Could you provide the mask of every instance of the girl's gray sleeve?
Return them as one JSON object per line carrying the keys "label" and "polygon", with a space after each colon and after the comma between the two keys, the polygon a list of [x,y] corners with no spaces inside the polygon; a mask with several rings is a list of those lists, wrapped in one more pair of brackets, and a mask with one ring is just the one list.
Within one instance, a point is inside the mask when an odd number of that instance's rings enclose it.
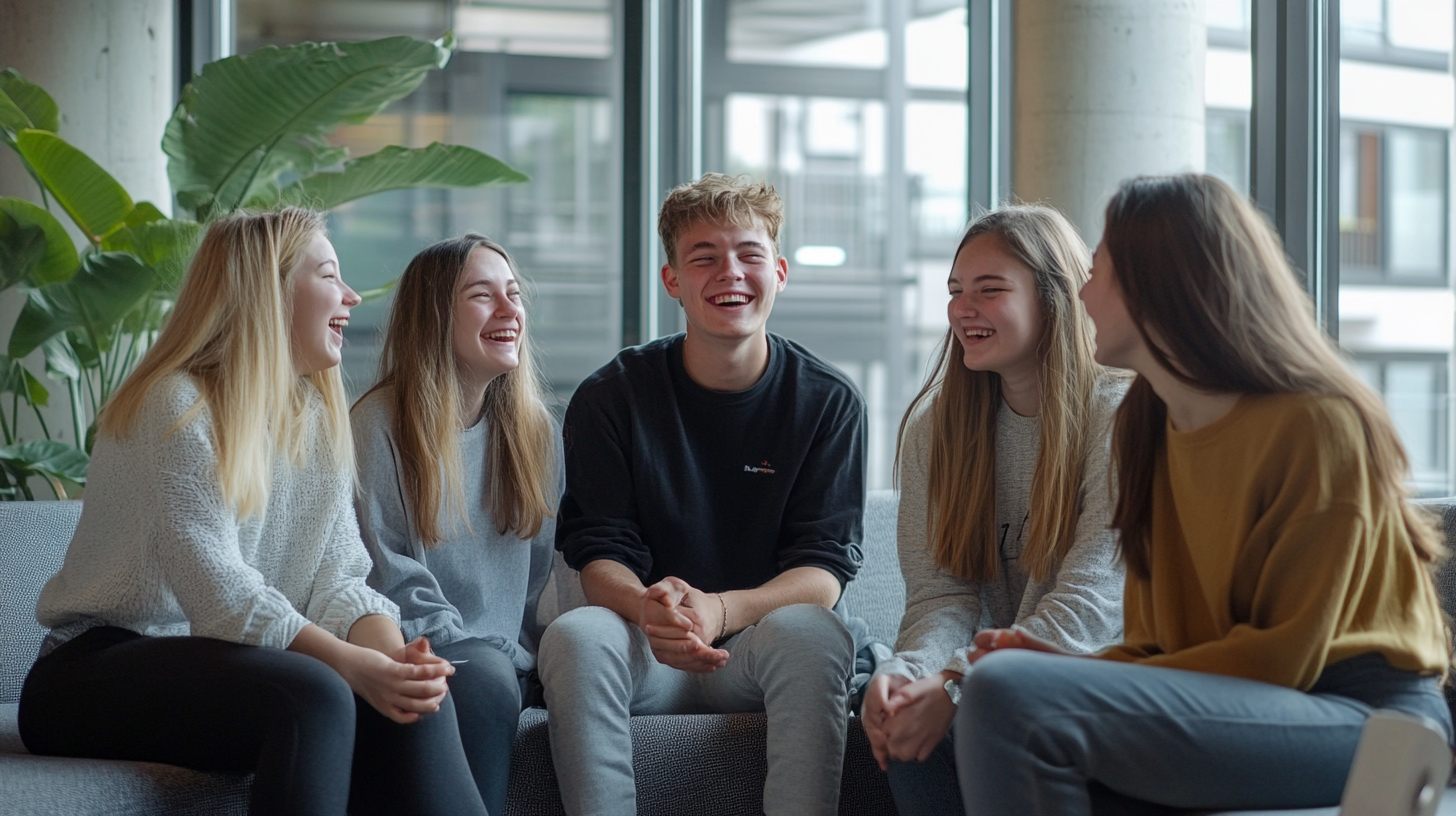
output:
{"label": "girl's gray sleeve", "polygon": [[1114,503],[1113,487],[1110,477],[1110,449],[1112,416],[1125,387],[1123,381],[1105,376],[1096,394],[1097,410],[1094,416],[1097,437],[1085,468],[1082,499],[1084,508],[1078,520],[1074,542],[1053,579],[1039,585],[1029,582],[1015,627],[1076,653],[1093,653],[1122,640],[1124,572],[1117,550],[1117,535],[1110,527]]}
{"label": "girl's gray sleeve", "polygon": [[978,585],[958,578],[936,566],[928,549],[927,524],[929,415],[923,412],[911,420],[901,455],[901,481],[897,528],[897,546],[907,594],[906,610],[902,619],[894,657],[878,667],[877,672],[918,679],[946,669],[962,673],[968,671],[965,655],[980,622],[982,606]]}
{"label": "girl's gray sleeve", "polygon": [[[540,530],[530,543],[530,558],[528,586],[519,643],[528,653],[534,655],[545,627],[540,624],[538,613],[542,594],[551,575],[555,553],[555,513],[544,519]],[[560,433],[554,433],[556,465],[554,492],[551,498],[553,509],[559,507],[560,497],[564,489],[564,467]]]}
{"label": "girl's gray sleeve", "polygon": [[399,606],[401,630],[407,642],[423,634],[434,644],[442,645],[470,637],[460,613],[446,598],[433,574],[416,556],[418,548],[399,475],[397,453],[387,431],[387,416],[380,405],[365,400],[352,416],[359,470],[359,488],[355,505],[360,533],[373,564],[368,583]]}

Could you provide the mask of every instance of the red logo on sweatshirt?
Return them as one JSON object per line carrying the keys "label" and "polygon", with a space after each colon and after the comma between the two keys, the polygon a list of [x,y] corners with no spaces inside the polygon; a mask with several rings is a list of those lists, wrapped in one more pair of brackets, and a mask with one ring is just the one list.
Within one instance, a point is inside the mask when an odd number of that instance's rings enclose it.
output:
{"label": "red logo on sweatshirt", "polygon": [[744,465],[744,472],[772,474],[776,472],[767,460],[763,460],[759,466]]}

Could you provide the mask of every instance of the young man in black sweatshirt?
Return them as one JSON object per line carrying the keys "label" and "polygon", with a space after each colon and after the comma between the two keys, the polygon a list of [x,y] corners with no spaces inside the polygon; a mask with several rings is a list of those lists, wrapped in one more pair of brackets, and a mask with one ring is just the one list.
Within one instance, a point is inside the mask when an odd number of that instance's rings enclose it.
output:
{"label": "young man in black sweatshirt", "polygon": [[773,301],[787,284],[787,262],[778,255],[783,203],[770,185],[714,174],[671,191],[658,217],[668,261],[660,273],[668,294],[681,301],[687,332],[624,351],[580,385],[569,406],[564,427],[567,484],[558,515],[556,546],[579,575],[590,606],[563,614],[544,634],[538,659],[548,705],[552,752],[567,813],[629,815],[635,811],[630,714],[766,711],[768,766],[763,805],[766,814],[836,814],[846,725],[846,684],[853,664],[853,638],[832,608],[861,563],[865,423],[863,401],[847,378],[802,347],[766,331]]}

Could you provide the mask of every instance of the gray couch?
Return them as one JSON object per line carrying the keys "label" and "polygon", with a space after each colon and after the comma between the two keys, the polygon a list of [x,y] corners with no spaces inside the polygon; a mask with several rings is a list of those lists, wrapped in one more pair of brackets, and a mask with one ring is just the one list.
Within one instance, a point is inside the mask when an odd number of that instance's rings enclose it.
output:
{"label": "gray couch", "polygon": [[[42,584],[59,566],[80,512],[80,502],[0,503],[0,814],[76,816],[83,814],[247,814],[248,776],[206,773],[159,764],[50,758],[28,755],[17,734],[16,711],[20,688],[45,633],[33,620],[34,604]],[[638,781],[638,806],[640,814],[746,814],[759,812],[765,769],[763,715],[644,716],[633,718],[634,764]],[[896,497],[885,491],[870,494],[865,516],[865,566],[844,597],[850,613],[865,619],[876,636],[893,644],[905,598],[894,546]],[[562,814],[548,741],[544,710],[532,709],[522,715],[514,749],[507,814]],[[875,765],[859,723],[852,719],[844,766],[840,814],[895,814],[885,778]],[[1439,582],[1448,611],[1456,611],[1456,569],[1447,569]],[[1456,498],[1434,502],[1443,514],[1448,540],[1456,541]],[[1440,813],[1456,816],[1456,798],[1449,790]],[[1283,813],[1334,814],[1334,808]]]}

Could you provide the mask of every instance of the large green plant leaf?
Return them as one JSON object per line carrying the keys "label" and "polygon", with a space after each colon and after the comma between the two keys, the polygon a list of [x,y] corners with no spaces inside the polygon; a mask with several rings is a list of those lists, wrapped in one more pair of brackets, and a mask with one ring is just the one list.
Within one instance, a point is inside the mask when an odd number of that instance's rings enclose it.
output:
{"label": "large green plant leaf", "polygon": [[20,360],[11,358],[6,355],[0,355],[0,393],[16,393],[22,395],[30,404],[46,408],[49,398],[49,390],[21,364]]}
{"label": "large green plant leaf", "polygon": [[40,286],[66,280],[75,274],[81,264],[70,236],[60,222],[47,211],[25,200],[16,198],[0,198],[0,210],[21,226],[36,226],[41,228],[45,235],[45,253],[30,275],[30,284]]}
{"label": "large green plant leaf", "polygon": [[29,129],[21,132],[16,139],[17,148],[55,198],[93,243],[99,244],[102,238],[125,221],[135,207],[131,198],[115,179],[84,153],[53,133]]}
{"label": "large green plant leaf", "polygon": [[45,255],[46,241],[44,230],[36,225],[21,224],[8,214],[0,210],[0,290],[8,289],[21,281],[29,279],[33,271]]}
{"label": "large green plant leaf", "polygon": [[286,171],[304,175],[340,160],[341,154],[321,140],[341,124],[362,122],[391,102],[415,90],[429,70],[443,67],[450,55],[454,39],[448,36],[435,44],[402,36],[369,42],[305,44],[284,48],[266,47],[245,56],[231,57],[208,64],[186,89],[166,129],[162,147],[170,159],[167,172],[180,201],[200,207],[199,216],[230,210],[247,201],[266,196]]}
{"label": "large green plant leaf", "polygon": [[45,90],[38,85],[27,81],[14,69],[0,70],[0,129],[6,131],[5,137],[11,139],[22,130],[31,128],[54,132],[59,131],[59,114],[57,105]]}
{"label": "large green plant leaf", "polygon": [[45,360],[47,376],[52,379],[65,380],[78,380],[81,375],[81,365],[65,334],[58,334],[43,342],[41,347]]}
{"label": "large green plant leaf", "polygon": [[37,440],[0,447],[0,461],[22,472],[30,472],[54,479],[61,479],[84,486],[89,457],[84,451],[64,442],[53,440]]}
{"label": "large green plant leaf", "polygon": [[[104,250],[130,252],[155,270],[157,289],[170,297],[177,292],[186,268],[196,248],[202,228],[196,221],[165,219],[120,228],[109,236],[101,244]],[[144,201],[137,209],[147,206]]]}
{"label": "large green plant leaf", "polygon": [[10,357],[23,357],[57,334],[72,329],[82,330],[98,351],[107,351],[115,337],[116,324],[151,291],[155,283],[155,272],[132,254],[118,252],[99,252],[87,256],[80,271],[70,280],[30,291],[12,330],[8,351]]}
{"label": "large green plant leaf", "polygon": [[418,187],[451,188],[527,182],[528,177],[495,158],[469,147],[442,144],[437,142],[423,149],[411,149],[399,146],[389,146],[375,153],[345,163],[342,172],[321,172],[300,180],[282,191],[281,200],[327,210],[343,203],[384,191]]}

